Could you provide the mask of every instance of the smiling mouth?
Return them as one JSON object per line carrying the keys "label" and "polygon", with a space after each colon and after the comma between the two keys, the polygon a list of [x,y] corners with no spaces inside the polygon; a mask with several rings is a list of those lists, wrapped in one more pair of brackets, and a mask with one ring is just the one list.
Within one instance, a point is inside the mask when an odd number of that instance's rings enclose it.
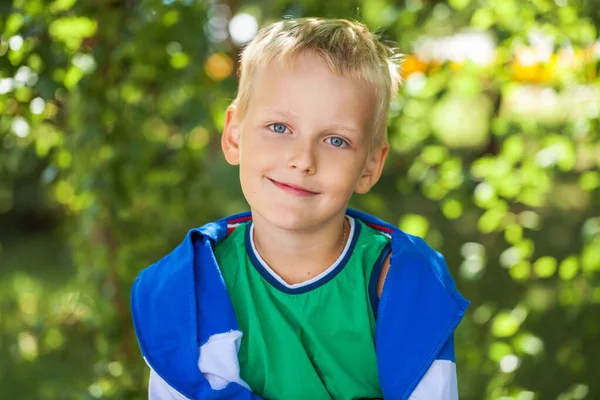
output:
{"label": "smiling mouth", "polygon": [[318,192],[314,192],[304,188],[303,187],[285,183],[276,181],[270,178],[268,178],[274,185],[283,190],[291,194],[298,196],[310,196],[319,194]]}

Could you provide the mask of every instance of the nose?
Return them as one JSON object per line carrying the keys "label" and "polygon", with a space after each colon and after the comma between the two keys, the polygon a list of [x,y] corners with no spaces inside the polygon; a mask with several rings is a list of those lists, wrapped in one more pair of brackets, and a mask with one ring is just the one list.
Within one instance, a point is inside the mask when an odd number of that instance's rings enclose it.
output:
{"label": "nose", "polygon": [[289,154],[289,159],[288,164],[289,168],[297,170],[308,175],[316,173],[317,161],[315,145],[310,140],[296,139],[292,145]]}

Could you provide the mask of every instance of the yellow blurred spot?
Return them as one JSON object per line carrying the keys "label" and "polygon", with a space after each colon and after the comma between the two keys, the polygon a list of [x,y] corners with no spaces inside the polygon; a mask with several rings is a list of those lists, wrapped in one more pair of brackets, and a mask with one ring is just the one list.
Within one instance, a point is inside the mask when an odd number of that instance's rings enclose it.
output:
{"label": "yellow blurred spot", "polygon": [[24,313],[24,314],[33,315],[37,312],[37,298],[33,293],[29,292],[20,292],[18,296],[18,302],[20,311]]}
{"label": "yellow blurred spot", "polygon": [[183,147],[184,145],[184,140],[183,136],[179,133],[175,133],[170,136],[167,141],[167,146],[171,149],[179,149]]}
{"label": "yellow blurred spot", "polygon": [[189,64],[190,63],[190,59],[188,55],[183,52],[179,52],[174,54],[171,56],[170,61],[171,66],[175,69],[182,69],[186,68]]}
{"label": "yellow blurred spot", "polygon": [[427,64],[421,60],[414,56],[408,55],[402,59],[401,67],[401,71],[403,78],[406,78],[412,74],[418,72],[423,73],[427,71]]}
{"label": "yellow blurred spot", "polygon": [[51,3],[49,8],[51,12],[51,13],[56,14],[60,12],[67,11],[71,9],[74,5],[76,2],[76,0],[56,0],[52,3]]}
{"label": "yellow blurred spot", "polygon": [[518,218],[519,223],[524,227],[530,229],[535,230],[539,227],[540,223],[540,215],[532,211],[527,210],[519,213]]}
{"label": "yellow blurred spot", "polygon": [[594,80],[597,76],[597,71],[595,63],[595,55],[596,51],[595,46],[597,46],[600,50],[600,46],[597,42],[595,45],[590,45],[585,48],[583,52],[583,57],[585,66],[586,78],[590,81]]}
{"label": "yellow blurred spot", "polygon": [[65,342],[65,338],[59,329],[55,328],[51,328],[48,332],[45,337],[44,343],[49,349],[54,350],[61,348]]}
{"label": "yellow blurred spot", "polygon": [[59,154],[57,156],[57,163],[60,168],[65,169],[69,168],[71,166],[72,160],[72,156],[68,151],[62,150],[61,150]]}
{"label": "yellow blurred spot", "polygon": [[543,193],[536,189],[532,188],[526,188],[517,196],[517,200],[529,206],[534,207],[541,207],[545,204],[547,200],[547,196]]}
{"label": "yellow blurred spot", "polygon": [[527,303],[530,308],[534,310],[541,311],[547,310],[555,301],[555,297],[554,292],[546,288],[539,286],[534,286],[529,288],[527,295]]}
{"label": "yellow blurred spot", "polygon": [[160,142],[164,142],[168,139],[169,133],[169,127],[163,120],[156,116],[153,116],[146,120],[143,126],[142,130],[144,135],[149,141]]}
{"label": "yellow blurred spot", "polygon": [[509,274],[515,281],[523,281],[528,279],[530,275],[531,270],[531,266],[529,262],[525,261],[519,261],[510,267]]}
{"label": "yellow blurred spot", "polygon": [[453,71],[457,71],[461,69],[464,65],[464,62],[462,62],[450,61],[449,65],[451,70]]}
{"label": "yellow blurred spot", "polygon": [[117,361],[116,361],[109,363],[107,368],[110,374],[116,377],[122,375],[123,371],[123,367],[121,363]]}
{"label": "yellow blurred spot", "polygon": [[531,83],[543,83],[551,81],[555,77],[557,68],[557,56],[553,55],[545,62],[537,61],[537,56],[532,49],[526,48],[516,53],[511,65],[514,77],[517,81]]}
{"label": "yellow blurred spot", "polygon": [[513,349],[510,345],[504,342],[497,341],[491,344],[488,353],[489,358],[495,362],[499,362],[505,356],[512,353]]}
{"label": "yellow blurred spot", "polygon": [[114,152],[113,148],[107,145],[105,145],[100,148],[99,155],[99,160],[103,162],[108,160],[112,158],[114,156]]}
{"label": "yellow blurred spot", "polygon": [[535,396],[536,396],[535,392],[524,390],[519,392],[516,398],[516,400],[535,400]]}
{"label": "yellow blurred spot", "polygon": [[27,62],[29,66],[33,71],[37,72],[41,72],[42,68],[43,70],[44,63],[40,55],[36,53],[32,53],[28,58]]}
{"label": "yellow blurred spot", "polygon": [[55,196],[58,202],[62,204],[67,204],[71,203],[74,199],[75,195],[75,191],[73,187],[69,182],[65,181],[60,181],[56,186],[54,190]]}
{"label": "yellow blurred spot", "polygon": [[62,80],[65,86],[69,91],[75,88],[79,82],[84,76],[84,72],[77,67],[73,65],[67,71]]}
{"label": "yellow blurred spot", "polygon": [[559,275],[561,279],[567,281],[573,279],[576,275],[579,269],[579,262],[577,256],[571,255],[563,260],[560,265],[559,270]]}
{"label": "yellow blurred spot", "polygon": [[234,67],[234,63],[232,59],[227,55],[223,53],[215,53],[210,56],[207,60],[204,67],[206,72],[207,76],[213,80],[218,81],[222,80],[226,78],[232,74]]}
{"label": "yellow blurred spot", "polygon": [[492,334],[496,337],[508,337],[514,335],[518,331],[520,324],[519,320],[513,314],[504,311],[497,314],[493,319],[491,328]]}
{"label": "yellow blurred spot", "polygon": [[582,270],[585,272],[594,272],[600,270],[600,240],[595,243],[593,242],[585,246],[582,252],[581,256]]}
{"label": "yellow blurred spot", "polygon": [[448,149],[442,146],[433,145],[429,145],[422,150],[421,154],[421,158],[427,163],[431,165],[441,164],[443,162],[448,158]]}
{"label": "yellow blurred spot", "polygon": [[504,210],[500,208],[495,208],[486,211],[479,219],[477,225],[480,232],[485,233],[490,233],[496,230],[500,225],[506,214]]}
{"label": "yellow blurred spot", "polygon": [[44,116],[49,119],[51,119],[56,116],[57,112],[58,112],[58,108],[55,103],[51,102],[47,102],[46,104]]}
{"label": "yellow blurred spot", "polygon": [[406,214],[401,220],[399,226],[405,232],[422,238],[426,236],[429,229],[429,224],[428,220],[424,217],[420,215],[414,214]]}
{"label": "yellow blurred spot", "polygon": [[488,322],[492,315],[492,311],[490,307],[486,305],[481,305],[483,306],[477,307],[473,313],[473,320],[478,324],[484,324]]}
{"label": "yellow blurred spot", "polygon": [[38,347],[37,340],[35,336],[29,332],[20,332],[18,339],[18,343],[20,352],[23,359],[30,361],[32,361],[36,359],[38,355]]}
{"label": "yellow blurred spot", "polygon": [[599,187],[600,187],[600,173],[596,171],[588,171],[580,175],[579,183],[582,189],[588,191],[592,191]]}
{"label": "yellow blurred spot", "polygon": [[138,87],[134,85],[130,84],[125,84],[121,86],[120,91],[121,98],[126,102],[130,104],[136,104],[140,102],[143,98],[143,94],[142,90]]}
{"label": "yellow blurred spot", "polygon": [[81,211],[91,206],[94,202],[95,196],[90,192],[83,192],[76,196],[74,200],[71,204],[71,210],[75,212]]}
{"label": "yellow blurred spot", "polygon": [[188,136],[188,145],[190,149],[196,150],[200,150],[206,147],[209,141],[209,134],[208,130],[201,126],[198,126],[191,131]]}
{"label": "yellow blurred spot", "polygon": [[180,17],[179,12],[176,10],[169,10],[163,17],[162,21],[164,26],[169,27],[174,25],[179,21]]}
{"label": "yellow blurred spot", "polygon": [[471,20],[471,23],[473,26],[482,30],[486,30],[490,28],[495,22],[495,16],[489,8],[479,7],[474,13]]}
{"label": "yellow blurred spot", "polygon": [[537,355],[543,350],[544,346],[544,342],[539,338],[529,333],[524,333],[519,335],[519,337],[515,340],[516,346],[520,347],[520,350],[528,354],[533,355]]}
{"label": "yellow blurred spot", "polygon": [[465,9],[469,4],[470,2],[470,0],[449,0],[449,3],[454,9],[461,10]]}
{"label": "yellow blurred spot", "polygon": [[517,224],[510,224],[506,229],[504,233],[505,238],[508,243],[515,244],[519,242],[522,238],[523,231],[521,226]]}
{"label": "yellow blurred spot", "polygon": [[493,108],[490,98],[485,94],[471,95],[463,94],[457,91],[451,91],[443,96],[432,108],[429,115],[432,131],[436,138],[444,145],[451,148],[479,149],[484,147],[488,142],[490,133],[490,118]]}
{"label": "yellow blurred spot", "polygon": [[462,204],[458,201],[454,199],[451,199],[444,202],[442,206],[442,210],[447,219],[456,219],[461,216],[463,212],[463,208]]}

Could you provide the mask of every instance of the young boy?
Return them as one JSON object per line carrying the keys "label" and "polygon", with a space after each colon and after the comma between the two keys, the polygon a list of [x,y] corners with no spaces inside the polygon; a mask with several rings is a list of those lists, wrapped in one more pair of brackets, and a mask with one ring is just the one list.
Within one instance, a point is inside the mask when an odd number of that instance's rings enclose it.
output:
{"label": "young boy", "polygon": [[469,304],[458,292],[441,255],[431,249],[425,242],[371,216],[346,208],[352,193],[367,193],[379,178],[389,149],[386,138],[386,119],[391,98],[396,94],[399,78],[392,54],[363,25],[343,20],[309,19],[282,21],[263,28],[242,53],[239,94],[227,110],[222,145],[227,162],[239,166],[241,186],[251,210],[190,231],[184,241],[169,255],[140,273],[132,292],[132,315],[141,350],[151,370],[149,393],[150,399],[354,399],[365,398],[446,400],[458,399],[454,358],[453,333]]}

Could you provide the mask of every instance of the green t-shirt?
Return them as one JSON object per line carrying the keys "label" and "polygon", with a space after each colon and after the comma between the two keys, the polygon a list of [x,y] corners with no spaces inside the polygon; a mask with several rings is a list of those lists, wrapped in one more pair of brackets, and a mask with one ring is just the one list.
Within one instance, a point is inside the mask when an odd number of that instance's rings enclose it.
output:
{"label": "green t-shirt", "polygon": [[379,386],[374,342],[375,326],[372,304],[376,302],[376,285],[379,269],[389,249],[389,238],[360,221],[349,218],[351,227],[349,239],[341,256],[327,271],[302,284],[288,285],[269,268],[254,248],[251,222],[240,225],[226,238],[215,246],[214,252],[234,307],[243,336],[238,356],[242,379],[249,384],[253,391],[266,399],[312,399],[338,399],[381,398],[382,394]]}

